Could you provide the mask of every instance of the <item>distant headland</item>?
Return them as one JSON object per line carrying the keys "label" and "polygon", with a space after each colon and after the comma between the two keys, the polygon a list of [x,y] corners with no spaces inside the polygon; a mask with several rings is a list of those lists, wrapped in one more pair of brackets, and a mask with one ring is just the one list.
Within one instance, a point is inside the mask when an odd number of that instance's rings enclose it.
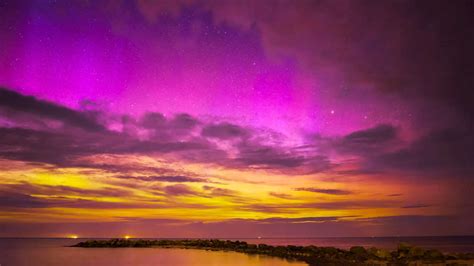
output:
{"label": "distant headland", "polygon": [[243,241],[237,241],[210,239],[170,240],[126,239],[112,239],[108,240],[88,240],[74,245],[71,247],[94,248],[148,248],[146,247],[169,248],[200,249],[218,251],[231,251],[249,254],[257,254],[283,258],[289,260],[301,261],[311,265],[474,265],[474,253],[443,253],[437,250],[431,249],[427,250],[404,243],[400,243],[396,250],[390,251],[373,247],[371,248],[365,248],[361,246],[355,246],[347,250],[332,247],[302,246],[296,246],[292,245],[284,246],[274,246],[263,244],[249,244]]}

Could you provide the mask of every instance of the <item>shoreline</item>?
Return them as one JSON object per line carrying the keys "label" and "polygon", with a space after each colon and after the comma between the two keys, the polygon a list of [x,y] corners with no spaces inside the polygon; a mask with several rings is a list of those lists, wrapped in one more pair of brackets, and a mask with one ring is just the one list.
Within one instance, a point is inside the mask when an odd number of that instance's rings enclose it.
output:
{"label": "shoreline", "polygon": [[431,249],[427,250],[404,243],[400,243],[397,249],[392,251],[373,247],[367,249],[360,246],[356,246],[352,247],[348,250],[332,247],[300,246],[289,245],[285,246],[273,246],[265,244],[249,244],[244,241],[238,241],[210,239],[189,239],[169,240],[131,239],[109,239],[107,240],[89,240],[78,243],[70,247],[91,248],[165,248],[196,249],[214,251],[229,251],[243,253],[251,255],[263,255],[282,258],[291,261],[295,261],[304,262],[311,266],[314,265],[474,265],[474,253],[443,253],[437,250]]}

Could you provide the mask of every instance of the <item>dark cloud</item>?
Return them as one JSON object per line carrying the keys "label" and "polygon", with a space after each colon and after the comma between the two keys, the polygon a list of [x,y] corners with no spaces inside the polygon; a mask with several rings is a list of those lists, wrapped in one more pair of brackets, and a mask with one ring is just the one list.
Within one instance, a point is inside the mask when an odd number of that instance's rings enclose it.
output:
{"label": "dark cloud", "polygon": [[385,149],[396,140],[397,132],[395,128],[391,125],[386,124],[382,124],[368,129],[360,130],[353,132],[345,136],[339,141],[334,145],[339,152],[353,154],[366,154],[383,151]]}
{"label": "dark cloud", "polygon": [[219,139],[224,140],[232,139],[237,138],[241,138],[249,135],[249,134],[248,130],[236,125],[228,123],[221,123],[217,124],[213,124],[205,126],[202,130],[201,134],[206,137]]}
{"label": "dark cloud", "polygon": [[300,166],[305,162],[305,158],[301,155],[295,154],[290,153],[282,149],[279,149],[275,147],[267,146],[255,143],[245,142],[239,145],[239,154],[237,160],[242,163],[251,167],[262,168],[280,167],[285,168],[292,168]]}
{"label": "dark cloud", "polygon": [[27,113],[35,116],[39,116],[63,122],[69,125],[92,131],[101,131],[105,128],[101,125],[89,114],[73,110],[53,103],[41,100],[31,96],[25,96],[16,92],[2,88],[0,88],[0,108],[6,108],[18,112]]}
{"label": "dark cloud", "polygon": [[396,194],[392,194],[386,195],[390,197],[396,197],[404,195],[400,193],[394,193]]}
{"label": "dark cloud", "polygon": [[208,180],[206,179],[194,177],[182,176],[152,176],[148,178],[150,178],[155,181],[168,182],[173,182],[177,183],[184,182],[208,182]]}
{"label": "dark cloud", "polygon": [[206,183],[210,182],[206,179],[196,177],[192,177],[179,175],[173,176],[168,175],[165,175],[161,176],[116,176],[116,177],[124,179],[128,179],[144,181],[149,182],[156,182],[154,181],[163,182],[177,183],[198,182]]}
{"label": "dark cloud", "polygon": [[239,153],[234,160],[236,163],[250,168],[261,169],[278,170],[290,174],[304,174],[322,172],[331,168],[331,164],[327,156],[316,154],[306,154],[299,151],[293,147],[272,146],[253,141],[243,141],[237,145]]}
{"label": "dark cloud", "polygon": [[321,202],[297,203],[287,203],[283,204],[265,203],[259,203],[247,204],[238,208],[245,210],[256,211],[266,213],[300,213],[304,209],[338,210],[351,210],[362,209],[385,208],[393,208],[394,204],[400,203],[391,199],[391,201],[385,200],[343,200],[339,201]]}
{"label": "dark cloud", "polygon": [[26,194],[14,192],[4,192],[0,191],[0,207],[7,209],[17,209],[46,208],[58,207],[65,208],[87,208],[100,209],[131,208],[129,209],[138,208],[155,208],[159,206],[158,204],[150,202],[146,203],[140,203],[114,202],[96,201],[78,198],[75,199],[57,196],[45,195],[50,197],[36,197]]}
{"label": "dark cloud", "polygon": [[415,204],[411,205],[406,205],[401,207],[407,209],[412,209],[425,208],[432,207],[432,205],[422,204]]}
{"label": "dark cloud", "polygon": [[188,134],[191,130],[195,129],[198,124],[200,124],[200,121],[194,117],[188,114],[178,114],[173,117],[169,122],[169,126],[175,135],[176,134]]}
{"label": "dark cloud", "polygon": [[0,205],[4,208],[43,208],[48,206],[48,201],[41,199],[36,198],[29,195],[13,192],[0,192]]}
{"label": "dark cloud", "polygon": [[433,176],[439,176],[448,174],[459,177],[467,177],[472,178],[474,175],[474,167],[473,163],[474,153],[474,138],[471,130],[451,128],[452,129],[434,130],[414,141],[407,147],[391,152],[379,154],[370,159],[371,166],[398,171],[405,171],[423,173],[428,173]]}
{"label": "dark cloud", "polygon": [[162,129],[166,127],[167,122],[166,118],[163,114],[154,112],[149,112],[144,115],[141,119],[140,124],[143,128],[152,129]]}
{"label": "dark cloud", "polygon": [[274,224],[281,223],[285,224],[300,223],[318,223],[330,221],[337,221],[341,219],[348,218],[348,217],[353,218],[353,216],[324,216],[322,217],[312,217],[290,218],[276,218],[278,217],[264,219],[246,220],[242,219],[242,221],[260,223],[265,223]]}
{"label": "dark cloud", "polygon": [[[390,1],[364,0],[360,2],[344,1],[299,1],[290,5],[285,0],[269,2],[263,1],[237,1],[232,3],[215,1],[201,3],[205,8],[211,10],[218,20],[246,27],[256,25],[261,31],[261,36],[266,52],[277,57],[282,55],[295,57],[307,69],[313,72],[316,77],[324,77],[329,86],[336,88],[343,82],[349,87],[349,93],[339,93],[338,100],[343,101],[351,95],[365,95],[367,84],[373,88],[371,94],[396,96],[405,102],[415,103],[421,106],[432,106],[427,113],[419,113],[421,123],[433,123],[450,118],[451,122],[459,121],[459,115],[463,118],[461,123],[469,122],[474,112],[472,83],[474,78],[470,73],[474,72],[473,55],[474,38],[471,32],[474,26],[472,1],[461,0],[450,3],[445,1],[415,2],[410,0]],[[443,112],[447,109],[454,110],[454,114]],[[360,102],[365,99],[357,98]],[[305,25],[299,27],[293,25]]]}
{"label": "dark cloud", "polygon": [[352,194],[352,192],[347,190],[335,189],[330,189],[312,188],[297,188],[294,190],[299,191],[306,191],[310,192],[326,194],[335,195],[345,195]]}
{"label": "dark cloud", "polygon": [[229,189],[222,188],[210,186],[203,186],[203,190],[204,190],[210,193],[210,195],[214,197],[223,196],[228,196],[230,197],[235,196],[238,194],[237,191],[236,191]]}
{"label": "dark cloud", "polygon": [[179,141],[186,138],[190,137],[193,132],[201,123],[198,119],[188,114],[177,114],[169,118],[160,113],[152,112],[144,114],[135,126],[139,129],[143,128],[148,130],[151,138],[157,141]]}
{"label": "dark cloud", "polygon": [[[210,206],[177,202],[171,199],[149,199],[141,198],[125,188],[134,188],[157,195],[164,196],[172,196],[193,195],[206,197],[208,196],[195,191],[185,185],[178,184],[164,187],[160,186],[140,186],[136,187],[129,184],[116,184],[122,187],[106,187],[98,189],[89,189],[58,185],[59,186],[32,184],[23,181],[22,183],[2,185],[0,192],[0,198],[5,207],[14,208],[44,208],[53,207],[76,208],[111,209],[119,208],[123,209],[146,208],[198,208],[196,209],[213,208]],[[102,198],[107,197],[126,199],[137,198],[139,202],[132,202],[122,201],[118,202],[112,201],[95,200],[90,198]]]}
{"label": "dark cloud", "polygon": [[[121,132],[109,130],[105,126],[97,124],[101,130],[88,130],[81,132],[64,128],[52,128],[48,126],[29,128],[27,122],[42,117],[49,117],[86,127],[87,123],[87,113],[48,103],[14,92],[3,90],[7,95],[12,95],[20,100],[21,104],[12,105],[20,112],[20,107],[27,105],[28,114],[24,117],[22,123],[12,127],[0,127],[0,156],[7,159],[47,163],[62,166],[70,166],[101,169],[108,171],[133,171],[133,169],[124,169],[124,166],[86,162],[80,158],[101,154],[117,155],[128,154],[172,154],[173,158],[189,161],[215,164],[232,168],[252,168],[283,172],[290,174],[314,173],[326,170],[331,167],[329,159],[323,155],[302,152],[294,147],[285,147],[275,144],[263,143],[273,139],[264,134],[226,122],[207,124],[194,117],[187,114],[178,114],[168,118],[159,113],[146,113],[139,120],[123,115],[118,121],[123,127]],[[240,140],[233,144],[238,155],[232,159],[227,152],[219,148],[206,138],[221,139],[233,139]],[[162,169],[148,169],[160,175],[153,175],[158,182],[161,175],[162,181],[184,182],[184,178],[180,174],[168,173],[163,174]],[[200,129],[202,136],[193,136],[193,132]],[[31,108],[36,107],[47,110],[35,112]],[[199,180],[187,178],[185,182],[193,182]],[[146,170],[140,165],[140,170]],[[89,123],[96,123],[94,119]]]}
{"label": "dark cloud", "polygon": [[[91,169],[86,169],[83,171],[91,171],[98,170],[116,174],[121,174],[119,177],[132,178],[131,174],[156,175],[182,175],[184,172],[179,172],[173,169],[162,167],[146,166],[138,164],[122,164],[104,163],[100,163],[93,160],[78,159],[74,164],[75,167],[82,168],[93,168]],[[109,158],[115,159],[119,159],[112,155],[109,155]],[[130,174],[130,176],[124,176],[123,174]]]}
{"label": "dark cloud", "polygon": [[64,166],[75,166],[74,160],[81,156],[87,156],[101,154],[137,154],[166,153],[204,149],[205,150],[212,150],[211,146],[204,142],[193,142],[189,141],[175,142],[158,142],[138,139],[124,134],[109,131],[99,132],[81,132],[83,133],[65,131],[61,132],[55,132],[21,128],[0,128],[0,156],[9,159],[38,162],[51,163]]}
{"label": "dark cloud", "polygon": [[286,199],[294,199],[294,197],[289,194],[283,193],[273,192],[269,192],[269,195],[279,198]]}
{"label": "dark cloud", "polygon": [[[472,177],[474,173],[472,163],[474,144],[472,129],[465,127],[432,130],[418,138],[407,143],[401,142],[397,128],[389,124],[382,124],[362,130],[358,130],[341,137],[325,136],[303,146],[284,146],[273,137],[265,133],[225,122],[217,123],[207,123],[186,114],[179,114],[168,118],[159,113],[147,113],[139,119],[122,119],[121,123],[134,128],[123,132],[108,130],[105,125],[99,125],[97,120],[89,119],[87,112],[73,110],[14,92],[2,89],[1,94],[7,96],[0,101],[2,109],[10,109],[18,113],[24,113],[21,123],[17,126],[0,127],[0,157],[11,160],[45,163],[66,167],[92,168],[117,173],[129,173],[136,174],[138,170],[142,179],[167,182],[208,182],[189,173],[184,173],[151,167],[109,164],[103,164],[83,160],[84,157],[101,154],[116,155],[139,154],[148,155],[159,154],[180,160],[212,164],[236,169],[247,168],[278,172],[290,175],[295,175],[325,172],[345,176],[376,174],[391,172],[404,173],[416,173],[427,178],[448,175],[459,177]],[[44,126],[26,127],[28,119],[51,119],[61,121],[69,125],[91,130],[82,131]],[[350,168],[342,168],[346,162],[332,162],[330,158],[334,153],[353,156],[356,163]],[[217,147],[209,138],[222,140],[233,139],[230,149],[236,154],[231,156],[227,151]],[[345,192],[319,189],[319,193],[334,194]],[[143,136],[133,132],[147,132]],[[10,116],[11,121],[15,122],[15,116]],[[5,101],[12,98],[12,102]]]}
{"label": "dark cloud", "polygon": [[114,187],[108,187],[97,189],[86,189],[68,186],[60,185],[55,186],[51,185],[42,185],[32,184],[25,182],[15,184],[6,184],[2,185],[2,190],[11,192],[22,193],[26,195],[30,194],[48,196],[53,195],[57,196],[66,195],[82,196],[91,197],[116,197],[125,198],[133,196],[133,192],[126,190]]}
{"label": "dark cloud", "polygon": [[348,176],[375,174],[397,173],[401,178],[405,175],[410,176],[415,175],[421,178],[431,179],[449,176],[453,178],[474,178],[474,168],[472,162],[474,155],[474,136],[473,131],[465,126],[456,128],[433,129],[407,143],[402,142],[397,136],[395,127],[388,125],[380,125],[369,129],[356,131],[345,136],[340,139],[330,139],[324,143],[326,149],[343,155],[347,154],[355,156],[353,161],[357,162],[357,167],[347,170],[335,170],[331,172],[337,175]]}
{"label": "dark cloud", "polygon": [[178,184],[176,185],[170,185],[163,188],[163,190],[167,195],[172,196],[179,196],[196,195],[199,193],[195,191],[188,186],[187,186],[183,184]]}

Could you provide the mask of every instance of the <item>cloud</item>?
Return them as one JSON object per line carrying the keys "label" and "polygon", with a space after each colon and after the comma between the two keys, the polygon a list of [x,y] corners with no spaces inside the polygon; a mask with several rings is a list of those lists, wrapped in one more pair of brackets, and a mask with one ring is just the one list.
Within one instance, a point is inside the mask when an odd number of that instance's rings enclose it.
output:
{"label": "cloud", "polygon": [[167,121],[166,117],[163,114],[154,112],[148,112],[141,118],[140,125],[145,128],[150,129],[162,129],[166,127]]}
{"label": "cloud", "polygon": [[47,201],[33,197],[29,195],[13,192],[0,192],[0,205],[5,208],[40,208],[47,207],[48,205],[48,201]]}
{"label": "cloud", "polygon": [[422,204],[415,204],[411,205],[406,205],[401,207],[407,209],[412,209],[425,208],[432,207],[432,205]]}
{"label": "cloud", "polygon": [[[406,101],[416,101],[421,105],[431,103],[457,110],[456,114],[468,119],[474,111],[472,103],[474,78],[466,72],[473,69],[467,55],[472,55],[470,47],[474,46],[474,38],[464,38],[473,27],[474,23],[470,18],[471,5],[470,1],[457,1],[453,4],[439,1],[425,5],[414,5],[408,0],[389,2],[365,1],[356,3],[351,1],[299,1],[290,5],[284,0],[270,2],[249,0],[229,3],[220,1],[198,2],[205,8],[212,11],[216,20],[246,28],[257,27],[261,33],[261,38],[266,52],[274,59],[293,57],[314,75],[333,85],[340,84],[342,80],[355,90],[368,84],[376,93],[396,95]],[[443,113],[442,108],[430,109],[432,117],[442,118],[447,116],[456,119],[454,115]],[[445,43],[441,40],[450,35],[451,40],[464,40]],[[148,5],[140,1],[141,11]],[[177,7],[190,4],[181,2]],[[345,96],[339,94],[340,100]],[[154,14],[158,16],[162,10]],[[442,54],[446,57],[435,56]]]}
{"label": "cloud", "polygon": [[249,134],[248,130],[243,128],[239,126],[228,123],[220,123],[218,124],[212,124],[205,126],[202,130],[201,134],[206,137],[219,139],[224,140],[232,139],[237,138],[242,138],[248,136]]}
{"label": "cloud", "polygon": [[132,154],[136,153],[147,154],[155,152],[158,153],[168,153],[172,152],[196,149],[206,149],[206,145],[194,142],[177,142],[161,143],[149,141],[142,141],[122,134],[111,132],[104,132],[100,133],[88,132],[79,133],[73,132],[52,132],[21,128],[0,128],[0,156],[9,159],[51,163],[65,166],[70,165],[74,165],[74,160],[81,156],[87,156],[99,154]]}
{"label": "cloud", "polygon": [[389,194],[386,196],[392,197],[396,197],[404,195],[400,193],[395,193],[393,194]]}
{"label": "cloud", "polygon": [[343,137],[336,145],[336,149],[340,152],[344,153],[357,154],[367,154],[376,152],[380,152],[387,148],[387,146],[391,144],[393,145],[393,141],[395,141],[397,136],[397,132],[395,128],[391,125],[385,124],[381,124],[374,127],[362,130],[355,131]]}
{"label": "cloud", "polygon": [[[132,154],[148,155],[155,154],[172,154],[175,160],[211,163],[228,160],[227,153],[203,137],[192,135],[204,123],[198,119],[188,114],[177,114],[167,118],[159,113],[146,113],[138,120],[124,115],[119,121],[109,120],[103,120],[104,126],[93,120],[89,120],[88,111],[77,111],[47,102],[41,101],[29,96],[24,96],[19,93],[2,89],[1,93],[7,95],[0,103],[0,109],[4,104],[10,109],[15,108],[13,115],[8,114],[11,125],[0,128],[0,156],[7,159],[47,163],[62,166],[90,167],[111,171],[123,171],[126,166],[99,164],[83,161],[82,158],[103,154],[115,155]],[[38,126],[32,126],[37,120],[41,121],[45,119],[53,119],[85,129],[90,129],[83,132],[63,128],[51,127],[46,124]],[[109,130],[107,123],[114,124],[118,123],[122,125],[122,130]],[[22,112],[26,113],[20,119],[16,114]],[[176,181],[185,180],[174,175]],[[199,180],[187,178],[188,182]],[[4,100],[13,98],[13,103]],[[134,171],[128,166],[127,171]],[[173,180],[169,174],[168,181]],[[152,170],[156,172],[161,172],[157,169]]]}
{"label": "cloud", "polygon": [[189,137],[192,133],[195,128],[200,122],[195,118],[187,114],[178,114],[173,117],[169,118],[160,113],[154,112],[148,112],[143,115],[140,119],[137,125],[134,125],[139,129],[144,129],[148,131],[149,138],[156,140],[163,141],[168,141],[177,140]]}
{"label": "cloud", "polygon": [[234,222],[239,221],[262,224],[287,224],[308,223],[318,223],[332,221],[337,221],[346,218],[351,218],[354,216],[324,216],[322,217],[312,217],[290,218],[283,218],[275,217],[263,219],[249,219],[233,220]]}
{"label": "cloud", "polygon": [[46,185],[32,184],[25,182],[14,184],[2,184],[2,190],[7,191],[26,194],[30,194],[48,196],[70,196],[99,197],[112,197],[125,198],[133,196],[133,192],[128,190],[123,189],[114,187],[107,187],[96,189],[87,189],[68,186],[60,185]]}
{"label": "cloud", "polygon": [[450,174],[453,176],[470,178],[474,176],[474,168],[472,164],[472,158],[474,158],[474,139],[472,134],[472,130],[460,128],[448,128],[450,129],[434,130],[412,142],[409,146],[395,151],[380,154],[371,158],[371,165],[387,170],[404,171],[423,173],[429,173],[436,176]]}
{"label": "cloud", "polygon": [[210,193],[211,196],[216,197],[222,196],[226,197],[232,197],[237,195],[238,193],[238,192],[234,190],[216,187],[205,185],[207,186],[203,186],[203,190],[204,190]]}
{"label": "cloud", "polygon": [[[232,219],[224,221],[207,222],[196,220],[163,219],[123,218],[118,221],[108,222],[101,221],[92,223],[75,221],[48,223],[15,222],[1,221],[0,226],[5,230],[0,231],[0,236],[5,237],[11,236],[24,237],[31,237],[31,235],[46,237],[54,236],[59,237],[67,235],[73,232],[81,236],[90,236],[111,238],[129,231],[138,236],[177,238],[175,237],[191,238],[248,238],[263,241],[255,238],[259,236],[266,238],[287,238],[284,243],[298,245],[301,240],[294,238],[329,237],[347,237],[348,235],[356,237],[377,236],[387,236],[442,235],[449,235],[453,233],[460,235],[472,234],[472,224],[468,221],[464,221],[457,216],[447,216],[437,215],[425,216],[421,215],[405,216],[397,216],[366,218],[354,217],[335,217],[331,216],[313,217],[287,218],[278,216],[265,219]],[[324,245],[314,242],[315,245]]]}
{"label": "cloud", "polygon": [[293,174],[305,174],[322,172],[331,168],[331,164],[329,158],[323,155],[312,153],[308,154],[299,151],[293,147],[273,146],[255,141],[243,141],[237,145],[238,150],[238,154],[234,161],[236,163],[243,166],[258,169],[278,170],[284,173]]}
{"label": "cloud", "polygon": [[[237,169],[246,168],[260,169],[291,174],[303,174],[321,172],[331,168],[329,158],[323,155],[302,152],[294,147],[285,147],[273,141],[271,137],[262,132],[249,129],[228,122],[208,123],[188,114],[177,114],[169,118],[159,113],[146,113],[138,120],[124,115],[118,120],[102,120],[103,125],[95,120],[88,120],[88,111],[78,111],[25,96],[13,91],[3,90],[2,92],[15,98],[18,104],[10,104],[19,112],[23,109],[28,110],[20,123],[15,124],[15,116],[9,116],[13,126],[0,127],[0,156],[6,159],[45,163],[68,167],[80,167],[102,169],[108,171],[133,171],[130,167],[106,164],[100,164],[82,159],[97,155],[120,155],[131,154],[148,155],[157,154],[168,155],[175,160],[206,163]],[[79,131],[45,125],[30,127],[35,119],[44,119],[45,117],[56,119],[91,130]],[[225,149],[219,147],[207,138],[216,140],[235,139],[233,144]],[[160,175],[163,180],[185,180],[179,174],[161,174],[154,177],[158,180]],[[122,126],[120,130],[112,130],[108,128],[118,123]],[[229,151],[236,151],[236,156],[230,156]],[[187,178],[187,183],[199,180]],[[161,169],[148,170],[160,173]],[[102,117],[111,116],[102,113]]]}
{"label": "cloud", "polygon": [[[343,170],[332,169],[328,172],[343,176],[395,174],[401,178],[405,176],[416,176],[420,178],[431,179],[443,178],[448,175],[454,178],[461,178],[468,179],[474,177],[474,168],[471,162],[474,155],[474,141],[472,129],[467,128],[466,126],[428,130],[425,134],[407,141],[401,141],[394,126],[390,125],[379,125],[374,127],[349,133],[341,138],[333,137],[328,137],[322,145],[327,153],[334,152],[341,155],[351,155],[353,163],[351,167]],[[344,166],[344,163],[338,165]]]}
{"label": "cloud", "polygon": [[294,190],[299,191],[304,191],[318,193],[334,195],[345,195],[352,194],[352,192],[350,191],[338,189],[330,189],[312,188],[305,188],[301,187],[303,188],[297,188]]}
{"label": "cloud", "polygon": [[188,114],[182,113],[183,114],[178,114],[174,116],[172,120],[169,122],[171,127],[172,128],[176,129],[189,130],[194,128],[200,123],[199,120]]}
{"label": "cloud", "polygon": [[116,176],[116,177],[124,179],[138,180],[142,181],[151,182],[159,181],[158,182],[183,183],[200,182],[204,183],[208,183],[211,182],[206,179],[196,177],[182,176],[183,175],[169,176],[165,175],[163,176]]}
{"label": "cloud", "polygon": [[[389,173],[415,173],[426,178],[432,178],[448,175],[466,178],[474,175],[471,159],[473,157],[474,143],[471,129],[464,127],[432,130],[418,138],[405,142],[401,141],[396,127],[389,124],[380,124],[366,129],[356,130],[341,137],[331,136],[322,136],[305,146],[286,145],[263,132],[240,126],[228,122],[210,123],[187,114],[178,114],[168,118],[160,113],[146,113],[138,119],[127,119],[120,122],[136,129],[129,131],[120,131],[108,129],[107,123],[116,123],[112,121],[102,120],[103,125],[88,115],[88,111],[77,111],[2,88],[0,93],[7,96],[0,101],[0,109],[8,109],[17,113],[23,113],[21,119],[13,114],[8,116],[12,125],[0,127],[0,157],[11,160],[45,163],[66,167],[77,167],[97,169],[112,172],[135,173],[139,172],[142,179],[166,182],[206,182],[207,180],[184,173],[140,165],[120,165],[116,163],[100,163],[83,159],[99,155],[156,155],[167,156],[171,160],[204,163],[234,169],[255,169],[293,175],[324,173],[347,176]],[[28,121],[36,121],[40,119],[50,119],[57,120],[71,126],[87,130],[79,131],[64,127],[52,127],[46,124],[28,127]],[[213,140],[230,140],[234,141],[227,147],[218,147]],[[354,164],[349,161],[337,161],[333,155],[352,156]],[[319,189],[319,193],[334,194],[345,192]],[[12,102],[4,101],[11,98]],[[21,120],[15,125],[16,119]]]}
{"label": "cloud", "polygon": [[161,206],[156,203],[148,202],[149,203],[119,202],[96,201],[80,198],[72,198],[48,195],[43,195],[49,197],[38,197],[16,192],[8,192],[0,191],[0,205],[5,209],[10,209],[8,210],[17,209],[46,208],[60,207],[63,208],[80,208],[103,209],[122,209],[129,208],[127,209],[142,208],[155,208]]}
{"label": "cloud", "polygon": [[176,185],[170,185],[163,188],[163,190],[167,195],[172,196],[181,196],[198,195],[198,192],[195,191],[188,186],[187,186],[183,184],[178,184]]}
{"label": "cloud", "polygon": [[399,204],[399,201],[391,200],[340,200],[336,201],[323,201],[317,202],[293,203],[277,204],[269,202],[267,203],[251,203],[238,207],[243,210],[247,210],[260,212],[265,213],[281,213],[292,214],[301,213],[302,210],[309,209],[334,210],[350,210],[371,209],[378,208],[376,209],[387,208],[393,208],[394,204]]}
{"label": "cloud", "polygon": [[34,116],[38,116],[63,122],[69,125],[91,131],[100,131],[105,130],[103,126],[99,124],[91,114],[77,111],[68,108],[30,96],[25,96],[12,90],[8,90],[4,88],[0,88],[0,108],[4,108],[15,112],[26,113]]}
{"label": "cloud", "polygon": [[279,198],[286,199],[294,199],[294,197],[292,195],[284,193],[273,192],[269,192],[269,195]]}

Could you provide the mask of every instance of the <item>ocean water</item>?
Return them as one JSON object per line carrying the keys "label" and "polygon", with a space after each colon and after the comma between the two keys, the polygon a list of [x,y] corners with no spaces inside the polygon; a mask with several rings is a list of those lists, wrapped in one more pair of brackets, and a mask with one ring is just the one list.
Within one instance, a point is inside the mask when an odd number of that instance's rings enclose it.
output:
{"label": "ocean water", "polygon": [[0,266],[78,266],[86,265],[109,266],[136,266],[159,265],[182,266],[235,266],[239,265],[260,266],[302,266],[307,264],[299,262],[292,262],[277,258],[258,255],[250,255],[234,252],[212,251],[184,249],[142,248],[80,248],[66,247],[81,241],[77,239],[0,239]]}
{"label": "ocean water", "polygon": [[[139,265],[206,266],[220,265],[279,266],[301,266],[306,264],[298,262],[287,261],[282,259],[258,255],[250,255],[233,252],[210,251],[186,249],[138,248],[122,248],[116,249],[110,248],[77,248],[67,247],[86,239],[53,239],[31,238],[18,239],[12,238],[0,238],[0,266],[21,265],[58,266],[99,265],[104,266]],[[425,248],[433,248],[447,252],[474,252],[474,236],[464,237],[388,237],[366,238],[265,238],[239,239],[251,243],[263,243],[271,245],[304,245],[331,246],[346,249],[356,245],[368,247],[372,246],[390,249],[395,248],[399,242],[405,242]]]}
{"label": "ocean water", "polygon": [[309,245],[322,246],[331,246],[344,249],[348,249],[353,246],[358,246],[384,248],[391,250],[396,248],[400,242],[408,243],[412,245],[422,247],[428,249],[436,249],[445,252],[474,252],[474,236],[437,236],[435,237],[348,237],[326,238],[273,238],[251,239],[245,239],[244,241],[251,243],[263,243],[271,245],[298,245],[305,246]]}

